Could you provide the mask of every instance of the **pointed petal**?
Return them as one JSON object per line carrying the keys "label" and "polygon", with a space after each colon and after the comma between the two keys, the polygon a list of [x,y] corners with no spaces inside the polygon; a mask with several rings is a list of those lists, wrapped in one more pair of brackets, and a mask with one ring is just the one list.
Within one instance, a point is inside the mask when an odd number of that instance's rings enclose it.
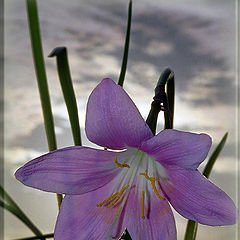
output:
{"label": "pointed petal", "polygon": [[204,134],[197,134],[179,131],[170,129],[167,129],[162,131],[157,135],[143,143],[140,149],[145,152],[152,156],[163,165],[176,165],[185,168],[189,168],[195,170],[199,165],[206,157],[208,153],[211,146],[211,139],[208,135]]}
{"label": "pointed petal", "polygon": [[15,177],[21,182],[26,185],[32,187],[42,190],[52,192],[68,194],[82,194],[96,189],[104,185],[113,179],[118,174],[120,170],[114,163],[114,158],[120,154],[118,153],[109,151],[93,149],[85,147],[74,147],[70,147],[57,150],[41,156],[29,162],[15,172]]}
{"label": "pointed petal", "polygon": [[206,178],[196,170],[195,171],[191,170],[179,169],[171,168],[173,169],[168,169],[168,173],[171,183],[167,180],[162,183],[163,190],[167,196],[172,206],[183,216],[187,218],[198,222],[202,224],[210,225],[214,226],[223,225],[230,225],[236,223],[237,214],[237,210],[233,202],[228,195],[212,183]]}
{"label": "pointed petal", "polygon": [[86,119],[86,133],[89,140],[101,146],[113,149],[123,149],[127,147],[138,147],[142,141],[148,139],[153,136],[152,132],[144,121],[135,105],[125,91],[121,87],[117,85],[110,79],[104,79],[93,91],[90,96],[88,101]]}
{"label": "pointed petal", "polygon": [[[57,221],[54,237],[55,236],[54,240],[75,240],[84,239],[95,240],[112,239],[108,237],[111,230],[112,224],[117,214],[119,206],[114,206],[110,208],[103,207],[96,207],[96,204],[100,203],[110,196],[115,185],[118,183],[114,180],[103,187],[91,192],[81,195],[68,195],[64,198]],[[114,239],[117,239],[121,236],[114,236]]]}
{"label": "pointed petal", "polygon": [[151,189],[148,194],[148,200],[145,192],[145,199],[144,210],[145,220],[141,216],[141,197],[142,193],[141,189],[137,188],[132,188],[129,195],[126,206],[124,210],[124,217],[123,226],[127,226],[127,228],[133,240],[169,240],[175,240],[177,239],[175,222],[173,214],[167,200],[160,200],[156,195]]}

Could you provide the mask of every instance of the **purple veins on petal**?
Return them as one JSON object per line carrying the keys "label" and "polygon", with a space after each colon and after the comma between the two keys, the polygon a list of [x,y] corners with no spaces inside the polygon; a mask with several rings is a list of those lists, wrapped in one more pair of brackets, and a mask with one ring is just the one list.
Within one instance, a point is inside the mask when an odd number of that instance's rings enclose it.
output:
{"label": "purple veins on petal", "polygon": [[167,197],[171,204],[180,214],[186,218],[199,222],[199,223],[214,226],[227,225],[231,225],[237,222],[237,210],[233,202],[229,196],[219,188],[212,183],[200,173],[196,169],[195,171],[183,169],[172,168],[167,170],[171,185],[169,185],[167,181],[162,184],[162,187]]}
{"label": "purple veins on petal", "polygon": [[113,149],[123,149],[127,147],[137,147],[141,144],[143,140],[147,140],[153,136],[152,132],[144,120],[133,102],[124,90],[110,79],[104,79],[93,91],[90,96],[87,104],[86,121],[86,134],[89,140],[101,146]]}
{"label": "purple veins on petal", "polygon": [[31,187],[37,188],[41,190],[52,192],[68,194],[82,194],[86,192],[92,191],[106,184],[114,178],[120,171],[114,163],[114,159],[119,153],[76,146],[57,150],[41,156],[27,163],[15,173],[16,178],[24,184]]}
{"label": "purple veins on petal", "polygon": [[199,165],[206,157],[208,153],[211,146],[211,138],[206,134],[198,134],[186,132],[179,131],[171,129],[167,129],[162,131],[152,138],[142,143],[141,150],[147,153],[152,156],[158,161],[163,164],[167,167],[167,165],[172,166],[178,166],[183,168],[187,168],[195,170]]}

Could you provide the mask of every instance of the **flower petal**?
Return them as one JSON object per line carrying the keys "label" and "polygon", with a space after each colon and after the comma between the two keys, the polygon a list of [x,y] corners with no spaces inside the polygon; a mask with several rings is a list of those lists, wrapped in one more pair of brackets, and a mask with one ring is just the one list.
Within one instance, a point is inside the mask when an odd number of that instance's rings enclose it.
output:
{"label": "flower petal", "polygon": [[185,168],[189,168],[195,170],[199,165],[206,157],[208,153],[211,146],[211,139],[208,135],[204,134],[197,134],[179,131],[170,129],[167,129],[162,131],[157,135],[143,143],[140,149],[145,152],[152,156],[163,165],[176,165]]}
{"label": "flower petal", "polygon": [[151,131],[140,114],[135,105],[125,91],[121,87],[117,85],[110,79],[104,79],[93,91],[90,96],[88,101],[86,119],[86,133],[89,140],[101,146],[113,149],[123,149],[127,147],[138,147],[142,141],[148,139],[153,136]]}
{"label": "flower petal", "polygon": [[120,154],[118,153],[109,151],[93,149],[85,147],[77,147],[70,147],[57,150],[41,156],[29,162],[22,167],[15,173],[15,177],[21,182],[26,185],[32,187],[42,190],[52,192],[68,194],[82,194],[96,189],[104,185],[113,179],[120,171],[114,163],[114,158]]}
{"label": "flower petal", "polygon": [[228,195],[212,183],[200,173],[196,169],[195,171],[191,170],[179,169],[171,168],[173,169],[168,169],[168,173],[171,184],[167,180],[162,183],[163,190],[167,196],[172,206],[183,216],[187,218],[198,222],[202,224],[210,225],[214,226],[223,225],[230,225],[236,223],[237,214],[237,210],[233,202]]}
{"label": "flower petal", "polygon": [[[94,191],[81,195],[67,195],[64,199],[62,203],[55,230],[55,240],[77,240],[81,239],[96,240],[111,239],[108,232],[111,232],[112,224],[117,214],[119,206],[114,206],[110,208],[103,207],[96,207],[96,204],[100,203],[110,196],[114,186],[116,185],[116,181],[114,180],[103,187]],[[117,240],[120,236],[120,235],[116,236],[112,236]]]}
{"label": "flower petal", "polygon": [[177,238],[175,222],[173,214],[167,200],[160,200],[153,191],[149,192],[149,201],[146,200],[147,198],[145,194],[145,206],[144,204],[145,220],[141,216],[141,199],[142,191],[139,191],[139,188],[132,188],[129,195],[126,205],[126,209],[124,209],[124,217],[123,226],[127,226],[128,231],[130,235],[133,240],[176,240]]}

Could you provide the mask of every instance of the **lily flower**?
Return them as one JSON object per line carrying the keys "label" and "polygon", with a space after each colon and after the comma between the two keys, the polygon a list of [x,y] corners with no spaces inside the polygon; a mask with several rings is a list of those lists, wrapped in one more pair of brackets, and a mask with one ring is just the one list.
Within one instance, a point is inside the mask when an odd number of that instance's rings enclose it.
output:
{"label": "lily flower", "polygon": [[236,222],[236,208],[230,197],[207,179],[197,170],[200,163],[207,157],[211,144],[211,138],[205,134],[197,134],[172,130],[164,130],[154,136],[133,102],[124,90],[110,79],[104,79],[92,92],[88,101],[86,117],[86,134],[89,140],[98,145],[109,149],[103,150],[77,146],[60,149],[41,156],[27,163],[15,173],[16,178],[25,185],[45,191],[66,194],[62,203],[55,229],[55,239],[60,240],[87,240],[118,239],[123,231],[127,228],[133,240],[176,240],[176,228],[173,214],[170,205],[179,213],[186,218],[211,226],[230,225]]}

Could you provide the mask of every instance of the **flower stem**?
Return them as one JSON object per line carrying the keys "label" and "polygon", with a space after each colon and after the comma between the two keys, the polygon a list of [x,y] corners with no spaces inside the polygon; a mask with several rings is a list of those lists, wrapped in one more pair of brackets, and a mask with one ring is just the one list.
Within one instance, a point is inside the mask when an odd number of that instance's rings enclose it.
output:
{"label": "flower stem", "polygon": [[123,86],[124,81],[127,67],[128,55],[129,48],[130,36],[131,27],[132,11],[132,0],[130,0],[129,3],[128,10],[128,14],[127,27],[125,41],[124,52],[122,60],[122,64],[120,73],[118,83],[118,85]]}
{"label": "flower stem", "polygon": [[[28,17],[29,30],[30,34],[32,49],[34,63],[37,79],[41,102],[44,120],[45,129],[48,143],[49,151],[57,150],[56,138],[54,128],[53,116],[52,113],[50,100],[46,74],[45,65],[43,58],[43,54],[41,38],[39,22],[37,4],[36,0],[26,0],[26,4]],[[62,201],[62,193],[57,195],[58,203],[59,208]]]}
{"label": "flower stem", "polygon": [[185,235],[184,240],[195,240],[196,238],[197,230],[198,226],[198,222],[197,224],[196,222],[192,220],[188,220],[186,231]]}
{"label": "flower stem", "polygon": [[[225,144],[227,139],[228,133],[225,133],[221,140],[217,146],[214,151],[211,155],[203,171],[203,175],[207,178],[209,178],[211,172],[215,162],[219,155]],[[190,220],[189,220],[187,224],[184,240],[195,240],[197,232],[198,227],[198,223],[194,221]]]}
{"label": "flower stem", "polygon": [[[174,105],[174,74],[172,70],[168,68],[166,68],[162,73],[156,86],[155,91],[155,96],[152,98],[154,99],[151,105],[151,108],[148,116],[146,122],[152,131],[155,136],[158,115],[161,110],[164,111],[165,126],[165,130],[167,128],[173,128]],[[165,86],[166,84],[167,94],[165,91]]]}
{"label": "flower stem", "polygon": [[56,56],[57,62],[57,66],[59,78],[63,94],[67,108],[69,116],[72,132],[74,143],[77,147],[82,145],[81,140],[81,135],[79,122],[77,106],[77,103],[75,95],[71,77],[68,60],[67,53],[67,48],[65,47],[56,47],[49,55],[49,57],[53,57]]}

